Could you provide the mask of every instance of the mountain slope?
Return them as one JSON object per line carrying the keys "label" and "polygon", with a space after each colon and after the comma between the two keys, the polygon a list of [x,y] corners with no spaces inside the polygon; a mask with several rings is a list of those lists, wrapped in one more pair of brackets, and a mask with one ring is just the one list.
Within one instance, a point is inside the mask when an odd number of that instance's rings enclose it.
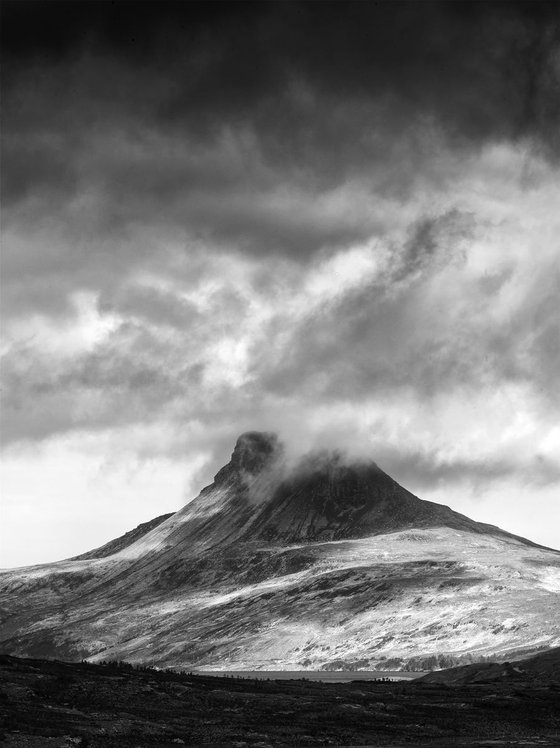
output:
{"label": "mountain slope", "polygon": [[275,435],[251,432],[239,438],[229,463],[217,473],[213,483],[184,508],[136,537],[64,562],[0,573],[0,649],[21,656],[147,661],[164,666],[252,669],[438,667],[489,657],[511,659],[541,648],[560,645],[560,554],[411,495],[371,461],[348,465],[339,454],[313,454],[292,465]]}
{"label": "mountain slope", "polygon": [[98,558],[104,558],[113,555],[118,552],[131,545],[172,516],[172,512],[157,517],[147,522],[142,523],[132,530],[127,532],[121,536],[108,542],[100,547],[91,551],[79,555],[70,560],[86,560]]}

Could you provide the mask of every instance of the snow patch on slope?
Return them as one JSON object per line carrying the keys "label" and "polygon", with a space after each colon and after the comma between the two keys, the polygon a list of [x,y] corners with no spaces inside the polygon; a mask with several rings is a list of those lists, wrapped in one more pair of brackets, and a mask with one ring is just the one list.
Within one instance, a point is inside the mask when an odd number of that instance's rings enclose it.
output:
{"label": "snow patch on slope", "polygon": [[560,568],[549,567],[549,568],[539,574],[540,578],[537,584],[543,589],[547,590],[547,591],[560,594]]}

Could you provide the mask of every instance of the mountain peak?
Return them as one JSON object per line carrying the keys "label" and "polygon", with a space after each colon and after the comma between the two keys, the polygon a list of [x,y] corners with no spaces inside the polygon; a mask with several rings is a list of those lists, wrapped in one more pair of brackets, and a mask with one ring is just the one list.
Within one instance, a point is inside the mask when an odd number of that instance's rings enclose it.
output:
{"label": "mountain peak", "polygon": [[277,435],[271,432],[248,431],[242,434],[238,438],[229,462],[214,476],[214,484],[220,485],[244,473],[255,475],[261,471],[282,453],[283,449]]}
{"label": "mountain peak", "polygon": [[213,515],[213,520],[205,525],[205,542],[273,541],[282,544],[363,537],[410,528],[444,526],[480,532],[486,528],[444,506],[421,500],[398,484],[372,460],[353,459],[340,450],[313,450],[294,463],[283,461],[284,447],[275,433],[251,431],[239,435],[229,462],[215,475],[214,483],[202,492],[201,498],[206,507],[207,491],[213,488],[226,489],[220,501],[226,497],[227,505]]}
{"label": "mountain peak", "polygon": [[447,506],[420,499],[400,485],[380,468],[372,459],[354,458],[343,451],[334,449],[313,450],[294,461],[285,458],[285,447],[275,433],[251,431],[239,435],[229,462],[217,472],[212,484],[204,489],[196,500],[188,504],[183,511],[192,516],[205,517],[202,528],[197,520],[192,526],[192,541],[207,546],[248,542],[272,542],[278,545],[359,538],[411,529],[442,527],[474,533],[513,538],[531,546],[530,541],[512,535],[496,527],[474,521]]}

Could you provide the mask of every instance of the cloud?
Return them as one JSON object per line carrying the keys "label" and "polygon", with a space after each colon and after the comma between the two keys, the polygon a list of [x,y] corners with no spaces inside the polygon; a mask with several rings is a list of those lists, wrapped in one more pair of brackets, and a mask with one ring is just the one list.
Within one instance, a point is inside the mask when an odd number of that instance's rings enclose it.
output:
{"label": "cloud", "polygon": [[[497,474],[511,463],[495,454],[500,429],[507,430],[508,407],[493,402],[491,392],[508,393],[530,425],[528,441],[548,432],[557,409],[554,380],[557,363],[557,252],[550,210],[557,191],[550,168],[541,171],[538,163],[527,166],[527,157],[511,148],[498,153],[488,148],[460,179],[439,214],[422,214],[427,195],[405,205],[403,223],[383,240],[376,238],[318,256],[304,267],[290,258],[262,258],[230,252],[185,252],[181,244],[143,265],[131,265],[129,275],[90,297],[91,310],[81,310],[81,330],[98,325],[99,335],[89,334],[90,343],[56,348],[33,339],[8,351],[4,367],[8,401],[5,440],[37,439],[67,431],[120,428],[152,421],[168,425],[172,434],[197,423],[225,454],[240,431],[256,427],[284,430],[286,438],[312,447],[326,426],[314,413],[327,413],[339,441],[354,445],[353,430],[373,453],[384,449],[367,428],[386,430],[409,410],[407,426],[398,429],[401,450],[406,454],[406,430],[418,427],[427,445],[409,457],[436,481],[445,465],[454,465],[458,477],[466,474],[469,459],[474,473]],[[493,436],[480,440],[488,453],[472,454],[468,436],[461,454],[442,459],[439,431],[448,442],[479,431],[479,425],[466,418],[463,402],[476,402],[479,421],[490,419],[495,408],[498,426]],[[478,180],[482,172],[491,201],[482,200]],[[529,189],[523,183],[528,169],[540,175]],[[540,440],[526,447],[535,455]],[[341,422],[338,415],[346,406],[350,411]],[[517,162],[517,188],[511,186]],[[432,409],[442,420],[427,418]],[[59,326],[50,335],[61,338]]]}
{"label": "cloud", "polygon": [[408,239],[408,267],[430,251],[431,221],[454,208],[432,204],[452,189],[471,160],[490,145],[511,141],[522,149],[533,148],[550,162],[558,151],[554,87],[558,84],[558,28],[549,4],[438,3],[354,4],[352,14],[336,3],[321,8],[312,3],[218,6],[143,3],[132,16],[128,4],[87,4],[78,16],[66,3],[8,3],[4,12],[3,201],[3,316],[34,314],[63,317],[72,313],[72,296],[77,290],[115,297],[139,275],[154,270],[173,276],[179,266],[200,264],[200,253],[238,253],[258,258],[284,257],[305,264],[322,254],[400,233],[399,242],[416,221],[416,235]]}
{"label": "cloud", "polygon": [[[73,64],[84,51],[138,70],[143,79],[150,70],[164,73],[170,84],[162,88],[163,100],[156,111],[159,124],[192,122],[206,126],[224,118],[258,116],[260,128],[289,134],[295,113],[299,124],[303,109],[312,105],[313,95],[302,95],[302,89],[317,95],[354,100],[396,98],[404,121],[412,111],[433,112],[468,138],[534,134],[544,139],[553,136],[548,127],[557,111],[552,93],[557,80],[558,21],[554,3],[444,3],[354,4],[350,13],[342,2],[319,6],[314,3],[212,4],[145,3],[133,12],[124,2],[102,7],[86,2],[78,15],[67,3],[33,4],[33,13],[26,12],[26,2],[6,3],[4,53],[15,68],[31,61],[63,66]],[[295,82],[300,86],[291,92],[299,109],[289,107],[277,118],[273,100]],[[293,138],[300,141],[305,132],[296,127]]]}
{"label": "cloud", "polygon": [[335,241],[364,238],[364,227],[318,211],[310,220],[297,209],[300,196],[323,197],[348,180],[371,179],[378,192],[406,191],[415,185],[413,175],[444,148],[464,153],[493,141],[527,139],[551,156],[557,149],[558,26],[552,6],[545,3],[522,4],[400,3],[394,9],[388,4],[354,4],[351,14],[337,2],[324,8],[311,3],[221,6],[209,11],[198,5],[145,4],[132,15],[126,4],[87,9],[79,18],[63,3],[35,7],[31,20],[24,3],[8,4],[5,21],[7,73],[5,87],[3,197],[8,206],[31,200],[39,213],[57,211],[76,195],[90,196],[94,203],[65,218],[94,223],[96,231],[116,232],[146,218],[233,242],[260,252],[281,251],[305,255]]}
{"label": "cloud", "polygon": [[3,220],[2,279],[4,438],[8,454],[66,440],[87,446],[90,438],[145,459],[196,461],[204,483],[227,457],[239,432],[250,429],[277,430],[296,453],[315,446],[346,446],[353,455],[370,454],[405,483],[436,494],[443,485],[470,488],[528,483],[536,489],[557,482],[557,375],[560,365],[558,238],[559,31],[553,3],[353,3],[313,3],[143,4],[132,14],[127,3],[68,3],[4,3]]}

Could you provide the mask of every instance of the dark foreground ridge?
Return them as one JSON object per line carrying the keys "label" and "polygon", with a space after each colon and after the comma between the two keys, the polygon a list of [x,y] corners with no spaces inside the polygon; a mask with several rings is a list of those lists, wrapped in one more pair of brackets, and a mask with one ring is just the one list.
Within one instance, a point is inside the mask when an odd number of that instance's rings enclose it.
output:
{"label": "dark foreground ridge", "polygon": [[0,743],[8,748],[31,747],[134,748],[186,745],[253,747],[280,746],[433,746],[558,746],[560,742],[560,683],[555,674],[517,679],[450,687],[444,684],[389,682],[318,683],[304,680],[284,681],[249,680],[143,669],[124,663],[98,665],[0,657]]}
{"label": "dark foreground ridge", "polygon": [[556,647],[544,651],[527,659],[512,662],[492,663],[478,663],[432,672],[421,678],[422,682],[452,685],[463,685],[511,680],[539,682],[560,682],[560,647]]}

